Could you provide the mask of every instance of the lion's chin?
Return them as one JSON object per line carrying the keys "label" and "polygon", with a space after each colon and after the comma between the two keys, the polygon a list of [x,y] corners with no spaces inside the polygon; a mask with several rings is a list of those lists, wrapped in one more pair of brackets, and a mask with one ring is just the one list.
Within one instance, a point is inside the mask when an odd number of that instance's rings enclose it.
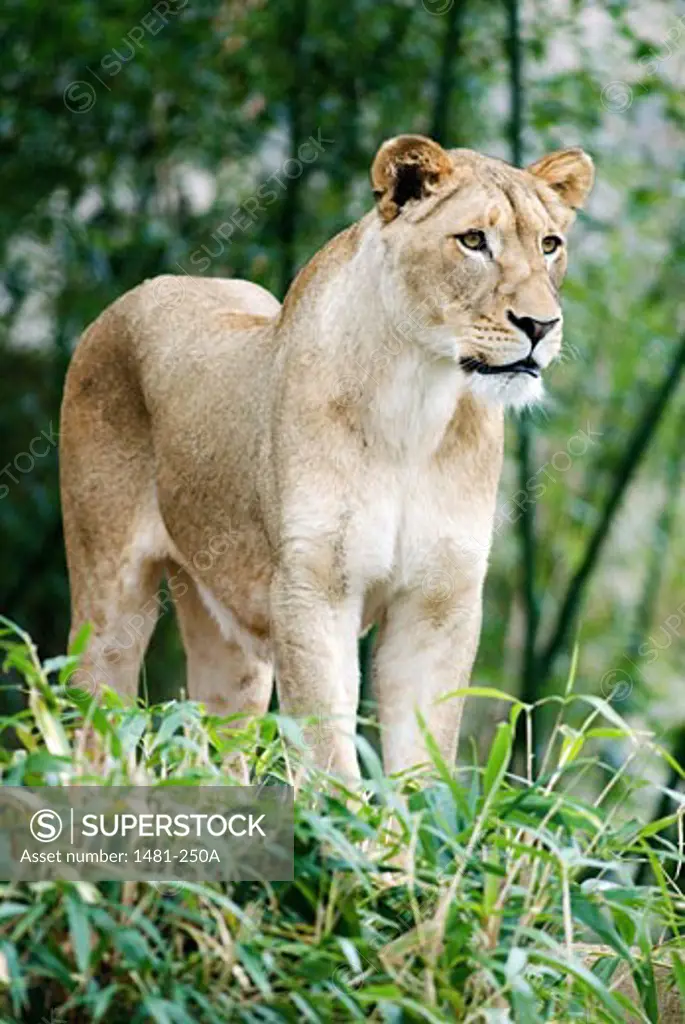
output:
{"label": "lion's chin", "polygon": [[519,372],[513,372],[508,374],[490,375],[470,374],[470,391],[478,398],[489,404],[494,404],[519,409],[538,403],[544,398],[544,387],[540,378]]}

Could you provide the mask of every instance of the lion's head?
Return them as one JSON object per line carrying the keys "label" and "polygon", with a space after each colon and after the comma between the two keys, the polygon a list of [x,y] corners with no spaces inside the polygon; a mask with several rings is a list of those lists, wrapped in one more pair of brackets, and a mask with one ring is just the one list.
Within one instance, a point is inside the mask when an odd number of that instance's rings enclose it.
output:
{"label": "lion's head", "polygon": [[558,292],[567,266],[566,233],[592,186],[594,173],[591,159],[581,149],[568,149],[552,153],[523,170],[469,150],[443,150],[437,143],[420,136],[400,136],[383,144],[372,166],[372,181],[388,271],[382,299],[403,336],[425,346],[437,358],[456,359],[475,394],[514,406],[537,400],[542,395],[541,373],[559,353],[562,339],[562,317]]}

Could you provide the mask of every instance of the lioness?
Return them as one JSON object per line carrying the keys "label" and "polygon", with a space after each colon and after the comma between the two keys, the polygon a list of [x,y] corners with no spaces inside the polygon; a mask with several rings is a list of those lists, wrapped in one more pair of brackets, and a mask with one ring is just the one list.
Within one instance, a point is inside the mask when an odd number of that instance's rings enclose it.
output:
{"label": "lioness", "polygon": [[262,713],[267,709],[275,670],[282,711],[320,719],[308,734],[317,762],[350,778],[358,775],[354,735],[359,683],[357,639],[373,622],[378,624],[374,671],[385,769],[393,773],[426,759],[416,712],[420,711],[446,759],[455,757],[462,701],[436,702],[442,695],[468,683],[481,623],[481,597],[490,545],[503,443],[503,407],[535,402],[542,394],[541,373],[559,353],[563,326],[557,292],[567,265],[565,233],[592,186],[593,164],[579,148],[553,153],[524,170],[468,150],[446,150],[422,136],[399,136],[381,146],[371,169],[375,208],[325,246],[298,275],[282,304],[258,286],[244,281],[165,276],[145,282],[109,306],[82,336],[68,373],[62,413],[61,486],[73,610],[72,632],[90,620],[94,631],[79,681],[109,680],[123,695],[135,696],[144,652],[156,619],[159,579],[167,572],[187,653],[189,693],[215,714]]}

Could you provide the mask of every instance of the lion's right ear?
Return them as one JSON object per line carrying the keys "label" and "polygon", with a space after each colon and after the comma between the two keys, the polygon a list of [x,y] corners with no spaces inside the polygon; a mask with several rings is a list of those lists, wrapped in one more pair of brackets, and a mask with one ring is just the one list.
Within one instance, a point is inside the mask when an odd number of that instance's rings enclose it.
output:
{"label": "lion's right ear", "polygon": [[428,138],[417,135],[402,135],[385,142],[379,150],[372,165],[371,176],[373,190],[380,216],[386,222],[393,220],[408,201],[421,199],[437,189],[442,182],[453,173],[454,167],[449,155],[440,145]]}
{"label": "lion's right ear", "polygon": [[549,153],[528,167],[527,171],[540,179],[555,191],[565,204],[575,210],[580,209],[584,204],[592,188],[594,181],[594,164],[589,155],[579,148],[571,148]]}

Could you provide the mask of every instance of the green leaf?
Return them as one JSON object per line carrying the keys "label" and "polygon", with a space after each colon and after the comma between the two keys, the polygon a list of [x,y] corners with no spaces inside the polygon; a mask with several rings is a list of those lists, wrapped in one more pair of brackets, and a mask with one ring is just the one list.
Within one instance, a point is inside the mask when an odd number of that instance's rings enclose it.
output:
{"label": "green leaf", "polygon": [[62,655],[45,660],[42,666],[46,677],[52,673],[78,666],[78,658],[71,656],[66,656]]}
{"label": "green leaf", "polygon": [[51,754],[64,757],[70,757],[71,753],[70,745],[60,718],[50,710],[39,696],[34,691],[30,698],[30,703],[36,723],[44,740],[46,747]]}
{"label": "green leaf", "polygon": [[634,981],[648,1017],[652,1024],[658,1024],[659,1020],[658,997],[656,981],[652,957],[651,937],[644,922],[638,933],[638,942],[643,958],[642,962],[634,966],[632,972]]}
{"label": "green leaf", "polygon": [[680,993],[683,1015],[685,1020],[685,966],[678,953],[673,949],[671,957],[674,975]]}
{"label": "green leaf", "polygon": [[571,897],[571,907],[574,918],[583,923],[601,939],[605,944],[609,946],[622,956],[627,962],[632,964],[633,958],[630,949],[621,937],[611,920],[604,915],[596,904],[579,892],[574,892]]}
{"label": "green leaf", "polygon": [[524,709],[526,705],[510,694],[492,687],[480,687],[474,686],[458,689],[450,692],[441,697],[436,703],[440,703],[451,699],[471,697],[501,700],[511,703],[518,704]]}
{"label": "green leaf", "polygon": [[578,635],[580,630],[580,624],[579,624],[573,646],[571,661],[570,667],[565,689],[565,695],[568,696],[573,692],[576,677],[579,659],[579,653],[580,647],[578,639]]}
{"label": "green leaf", "polygon": [[487,800],[490,795],[500,784],[507,770],[512,755],[513,731],[511,725],[507,723],[498,723],[484,775],[483,784],[484,799]]}
{"label": "green leaf", "polygon": [[572,702],[581,702],[589,704],[622,731],[623,735],[628,738],[635,738],[635,732],[626,721],[618,714],[610,703],[604,699],[591,694],[578,694],[568,698]]}
{"label": "green leaf", "polygon": [[440,777],[448,787],[455,803],[466,820],[470,819],[470,812],[464,789],[455,777],[454,768],[449,766],[445,760],[435,739],[428,731],[425,720],[419,711],[417,715],[422,735],[428,754]]}
{"label": "green leaf", "polygon": [[93,1004],[92,1011],[92,1017],[94,1024],[100,1021],[106,1021],[106,1015],[109,1009],[112,1000],[120,989],[120,985],[112,984],[98,993]]}
{"label": "green leaf", "polygon": [[132,928],[119,928],[112,934],[112,941],[125,959],[137,970],[145,970],[155,961],[152,952],[147,942],[141,934]]}
{"label": "green leaf", "polygon": [[68,653],[70,656],[79,657],[84,654],[87,648],[88,642],[92,632],[92,627],[91,623],[87,622],[80,627],[69,646]]}
{"label": "green leaf", "polygon": [[646,838],[658,834],[677,822],[680,815],[676,813],[653,821],[641,829],[636,838]]}
{"label": "green leaf", "polygon": [[92,937],[87,908],[80,900],[70,894],[66,896],[65,904],[70,936],[76,962],[81,975],[86,975],[89,969],[92,944]]}
{"label": "green leaf", "polygon": [[20,914],[25,914],[30,908],[30,905],[11,901],[3,901],[0,905],[0,920],[10,917],[16,916]]}
{"label": "green leaf", "polygon": [[150,996],[143,998],[142,1006],[147,1010],[155,1024],[196,1024],[192,1017],[189,1016],[183,1008],[178,1005],[167,1000]]}
{"label": "green leaf", "polygon": [[562,977],[570,975],[582,981],[589,990],[620,1020],[624,1020],[624,1010],[622,1005],[618,1000],[587,967],[577,961],[571,961],[554,954],[543,952],[537,949],[531,949],[529,953],[530,959],[554,968],[560,972]]}

